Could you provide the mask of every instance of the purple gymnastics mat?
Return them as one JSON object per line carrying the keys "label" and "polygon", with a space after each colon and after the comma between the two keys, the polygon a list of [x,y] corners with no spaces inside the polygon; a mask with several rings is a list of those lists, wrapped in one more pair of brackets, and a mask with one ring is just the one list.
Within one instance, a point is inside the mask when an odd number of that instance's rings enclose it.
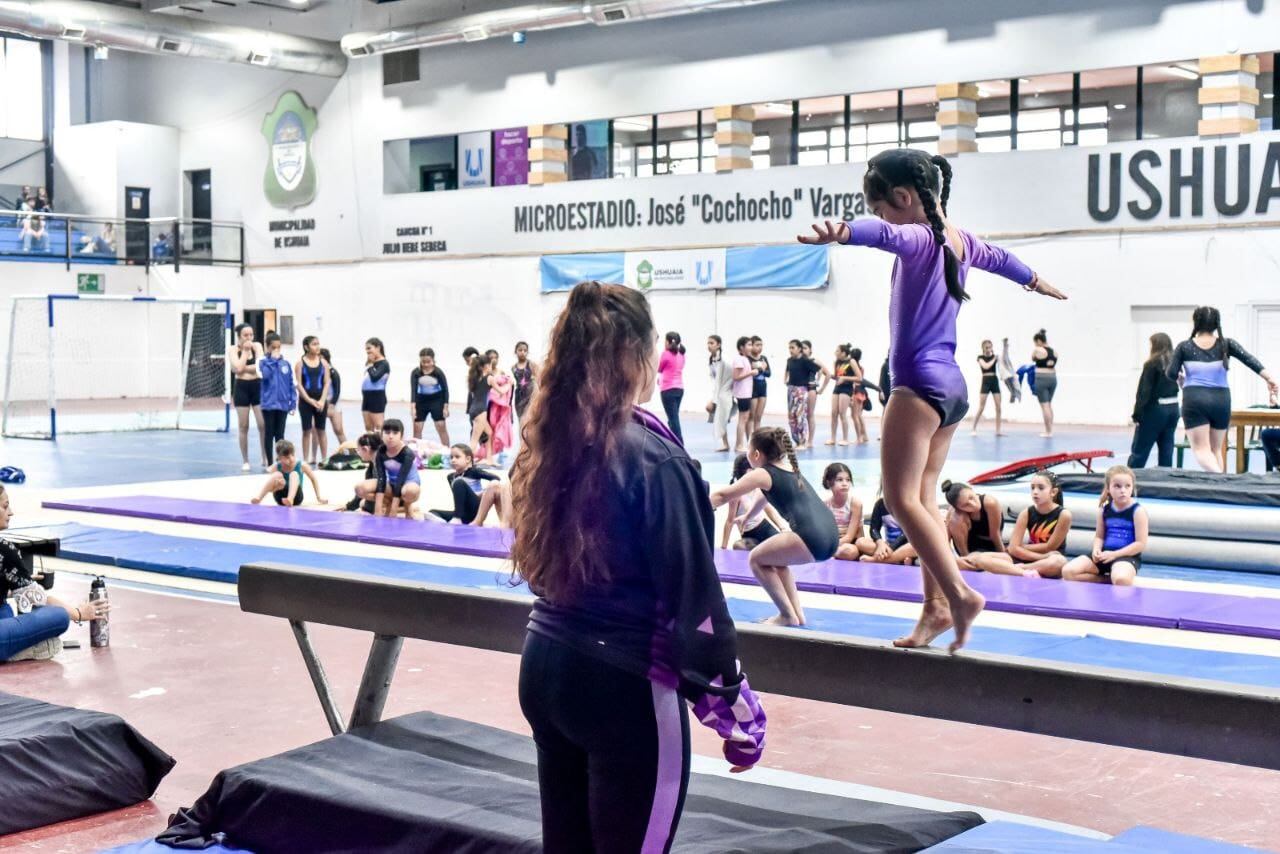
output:
{"label": "purple gymnastics mat", "polygon": [[[1138,587],[1127,588],[965,572],[965,580],[987,598],[989,610],[1280,639],[1280,600]],[[262,505],[144,496],[130,496],[68,501],[45,501],[45,508],[127,516],[193,524],[316,537],[491,558],[506,558],[512,532],[499,528],[422,523],[364,515]],[[923,592],[918,568],[834,560],[792,567],[800,590],[904,601],[919,601]],[[717,549],[716,562],[722,580],[737,583],[756,583],[748,565],[748,552]]]}

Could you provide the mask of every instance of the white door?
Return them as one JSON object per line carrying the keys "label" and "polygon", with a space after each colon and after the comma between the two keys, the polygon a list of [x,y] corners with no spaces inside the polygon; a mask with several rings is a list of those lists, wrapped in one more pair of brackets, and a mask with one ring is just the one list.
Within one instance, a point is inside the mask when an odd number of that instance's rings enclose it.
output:
{"label": "white door", "polygon": [[1175,348],[1179,342],[1190,335],[1191,325],[1191,316],[1195,306],[1190,305],[1180,306],[1131,306],[1132,345],[1131,366],[1132,386],[1136,393],[1137,383],[1141,373],[1142,366],[1150,356],[1150,337],[1159,331],[1168,334]]}
{"label": "white door", "polygon": [[[1254,317],[1252,341],[1246,345],[1273,377],[1280,377],[1280,305],[1261,305],[1253,307]],[[1268,400],[1267,386],[1245,369],[1243,373],[1248,377],[1244,390],[1245,396],[1242,401],[1247,405],[1266,404]]]}

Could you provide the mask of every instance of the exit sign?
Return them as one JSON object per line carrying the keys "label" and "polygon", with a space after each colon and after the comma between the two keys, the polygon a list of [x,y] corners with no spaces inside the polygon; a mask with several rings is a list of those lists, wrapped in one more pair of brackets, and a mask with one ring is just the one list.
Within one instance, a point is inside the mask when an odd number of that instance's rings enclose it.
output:
{"label": "exit sign", "polygon": [[77,273],[77,294],[105,294],[105,274],[97,273]]}

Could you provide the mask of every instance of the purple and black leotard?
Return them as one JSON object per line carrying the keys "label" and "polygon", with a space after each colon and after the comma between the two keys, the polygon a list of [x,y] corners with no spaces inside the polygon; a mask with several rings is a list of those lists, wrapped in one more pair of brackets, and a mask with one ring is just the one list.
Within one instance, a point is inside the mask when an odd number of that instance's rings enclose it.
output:
{"label": "purple and black leotard", "polygon": [[[967,385],[955,358],[956,324],[960,303],[947,292],[942,247],[936,243],[932,230],[923,224],[893,225],[878,219],[865,219],[847,223],[849,230],[848,244],[881,249],[896,255],[891,282],[890,315],[890,372],[892,388],[906,387],[928,402],[938,412],[943,427],[960,422],[968,410]],[[987,243],[965,231],[958,230],[966,248],[959,264],[959,277],[962,287],[972,266],[1024,285],[1032,281],[1034,273],[1010,252]]]}

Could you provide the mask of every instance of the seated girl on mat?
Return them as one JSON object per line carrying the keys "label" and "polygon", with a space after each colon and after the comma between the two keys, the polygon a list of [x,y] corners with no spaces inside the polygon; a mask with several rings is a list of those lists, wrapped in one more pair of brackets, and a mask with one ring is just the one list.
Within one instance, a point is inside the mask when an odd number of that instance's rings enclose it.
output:
{"label": "seated girl on mat", "polygon": [[[728,512],[722,536],[721,548],[729,549],[729,542],[734,526],[738,527],[741,537],[732,547],[736,550],[750,550],[787,527],[778,512],[768,503],[761,490],[757,489],[728,502]],[[752,469],[747,454],[739,454],[735,460],[730,484],[737,482]]]}
{"label": "seated girl on mat", "polygon": [[303,502],[303,480],[304,474],[311,482],[316,495],[316,502],[322,505],[328,503],[321,495],[320,485],[311,466],[297,460],[295,447],[291,441],[282,439],[276,442],[274,448],[277,460],[271,467],[270,472],[258,495],[252,499],[252,503],[259,504],[267,494],[272,494],[277,504],[283,506],[300,506]]}
{"label": "seated girl on mat", "polygon": [[859,546],[860,542],[871,551],[875,545],[863,535],[863,506],[857,498],[852,496],[852,472],[845,463],[835,462],[826,466],[821,485],[832,493],[826,503],[835,520],[839,537],[839,544],[834,555],[835,559],[857,561],[863,553]]}
{"label": "seated girl on mat", "polygon": [[1062,506],[1062,490],[1056,475],[1046,469],[1033,475],[1030,481],[1032,505],[1019,514],[1010,538],[1007,552],[1002,555],[987,555],[977,561],[979,567],[993,572],[984,561],[988,559],[1011,559],[1025,577],[1059,578],[1067,561],[1062,551],[1068,533],[1071,527],[1072,513]]}
{"label": "seated girl on mat", "polygon": [[[764,428],[755,432],[750,440],[748,458],[753,470],[736,482],[712,492],[711,503],[714,508],[759,489],[787,522],[791,530],[771,537],[751,550],[749,561],[753,573],[779,610],[779,615],[764,621],[773,625],[796,626],[805,625],[804,613],[790,565],[826,561],[835,554],[839,540],[833,515],[800,472],[788,431],[777,428]],[[780,466],[785,456],[786,467]]]}
{"label": "seated girl on mat", "polygon": [[1147,512],[1136,500],[1136,481],[1133,471],[1128,466],[1116,465],[1106,471],[1104,490],[1101,497],[1096,530],[1090,555],[1073,558],[1062,569],[1063,580],[1111,584],[1119,586],[1133,586],[1141,564],[1141,556],[1147,544],[1149,525]]}
{"label": "seated girl on mat", "polygon": [[957,564],[961,570],[985,571],[1009,575],[1022,575],[1021,570],[1008,558],[1002,537],[1003,509],[998,499],[991,494],[978,494],[969,484],[944,481],[941,488],[951,509],[947,518],[947,531],[958,556]]}
{"label": "seated girl on mat", "polygon": [[504,509],[509,513],[509,501],[502,505],[502,484],[500,478],[491,472],[476,466],[473,451],[469,445],[460,443],[452,446],[450,450],[450,465],[452,470],[447,477],[453,499],[453,510],[433,509],[430,514],[444,521],[469,525],[478,522],[482,525],[490,507],[495,503],[500,503],[499,514],[503,519]]}
{"label": "seated girl on mat", "polygon": [[381,434],[384,445],[375,456],[375,471],[376,483],[373,499],[375,516],[394,516],[402,514],[407,518],[412,518],[413,508],[421,493],[421,484],[416,453],[405,443],[403,423],[398,419],[386,419],[381,428]]}
{"label": "seated girl on mat", "polygon": [[894,517],[887,509],[887,505],[882,495],[878,494],[868,524],[869,537],[858,541],[859,550],[862,554],[860,561],[902,565],[911,564],[917,557],[915,550],[908,542],[904,533]]}

